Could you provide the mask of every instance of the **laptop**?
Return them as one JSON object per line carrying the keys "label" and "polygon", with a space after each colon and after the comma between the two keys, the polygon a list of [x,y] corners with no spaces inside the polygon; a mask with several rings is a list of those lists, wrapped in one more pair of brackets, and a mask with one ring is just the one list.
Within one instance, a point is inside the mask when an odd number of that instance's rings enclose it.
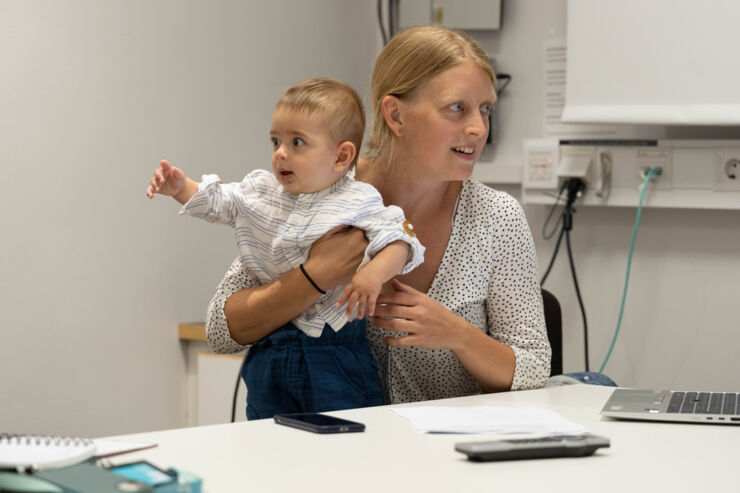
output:
{"label": "laptop", "polygon": [[707,423],[733,425],[740,425],[740,393],[706,392],[681,392],[677,391],[626,389],[619,388],[614,390],[611,396],[601,411],[601,415],[621,419],[700,423]]}

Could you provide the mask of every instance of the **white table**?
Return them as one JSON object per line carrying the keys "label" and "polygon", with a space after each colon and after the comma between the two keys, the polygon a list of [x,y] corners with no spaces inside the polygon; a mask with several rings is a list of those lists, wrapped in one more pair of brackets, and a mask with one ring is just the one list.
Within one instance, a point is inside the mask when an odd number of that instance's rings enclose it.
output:
{"label": "white table", "polygon": [[710,486],[721,486],[723,491],[740,491],[740,426],[656,423],[619,421],[600,417],[599,412],[612,392],[611,388],[583,385],[574,385],[541,390],[512,392],[410,404],[418,405],[473,406],[531,406],[552,409],[567,419],[588,427],[591,432],[611,438],[611,448],[598,450],[592,457],[477,463],[468,461],[453,449],[454,442],[486,439],[485,435],[430,435],[416,432],[409,423],[385,406],[330,413],[367,424],[365,433],[319,435],[279,425],[267,420],[129,435],[118,438],[159,443],[157,448],[117,457],[117,463],[144,458],[162,467],[170,466],[195,473],[204,479],[204,490],[211,493],[234,492],[469,492],[565,491],[614,492],[648,491],[659,492],[705,491]]}

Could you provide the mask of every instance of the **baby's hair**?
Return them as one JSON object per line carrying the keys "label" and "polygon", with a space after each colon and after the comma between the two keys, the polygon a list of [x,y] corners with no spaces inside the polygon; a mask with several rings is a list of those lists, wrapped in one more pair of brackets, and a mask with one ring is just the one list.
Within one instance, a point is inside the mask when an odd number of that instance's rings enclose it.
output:
{"label": "baby's hair", "polygon": [[315,77],[303,81],[287,89],[277,102],[276,108],[286,107],[298,112],[311,114],[315,112],[322,113],[325,118],[325,124],[334,139],[339,142],[348,141],[352,142],[356,148],[356,154],[351,166],[355,165],[361,147],[365,128],[365,117],[362,102],[355,90],[345,83],[334,79],[323,77]]}

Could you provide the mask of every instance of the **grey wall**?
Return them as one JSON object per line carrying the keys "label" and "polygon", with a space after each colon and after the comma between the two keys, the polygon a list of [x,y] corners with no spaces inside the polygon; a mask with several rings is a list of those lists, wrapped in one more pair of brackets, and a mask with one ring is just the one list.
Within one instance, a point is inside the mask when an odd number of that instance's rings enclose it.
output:
{"label": "grey wall", "polygon": [[184,426],[186,422],[185,352],[177,337],[177,323],[204,320],[205,305],[236,252],[231,230],[178,216],[176,204],[168,198],[145,199],[144,189],[160,159],[168,158],[194,176],[215,170],[228,180],[238,180],[251,169],[270,166],[269,123],[274,102],[285,87],[306,77],[319,74],[342,78],[365,94],[377,45],[373,3],[337,0],[275,1],[41,1],[0,0],[0,161],[4,186],[0,198],[3,225],[0,285],[1,341],[0,365],[0,429],[94,436]]}

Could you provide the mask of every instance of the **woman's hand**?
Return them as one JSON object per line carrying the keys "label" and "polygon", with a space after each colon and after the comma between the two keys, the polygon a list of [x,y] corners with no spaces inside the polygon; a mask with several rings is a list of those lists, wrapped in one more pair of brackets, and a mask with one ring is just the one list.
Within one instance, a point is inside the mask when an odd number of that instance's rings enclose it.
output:
{"label": "woman's hand", "polygon": [[486,393],[511,389],[516,361],[512,348],[495,340],[423,293],[395,279],[392,282],[393,293],[382,293],[378,298],[372,324],[384,330],[409,333],[405,336],[391,337],[384,338],[388,345],[398,347],[414,346],[430,349],[444,348],[452,350],[462,364]]}
{"label": "woman's hand", "polygon": [[339,285],[348,284],[356,272],[364,256],[368,243],[363,231],[349,226],[338,226],[329,231],[313,243],[308,258],[304,264],[304,267],[314,281],[322,290],[327,291]]}
{"label": "woman's hand", "polygon": [[399,347],[414,346],[430,349],[442,348],[453,349],[462,342],[460,335],[461,327],[467,327],[469,324],[439,303],[423,293],[395,279],[391,283],[394,292],[382,292],[378,298],[372,323],[383,330],[409,333],[405,336],[386,337],[386,342],[391,346]]}

